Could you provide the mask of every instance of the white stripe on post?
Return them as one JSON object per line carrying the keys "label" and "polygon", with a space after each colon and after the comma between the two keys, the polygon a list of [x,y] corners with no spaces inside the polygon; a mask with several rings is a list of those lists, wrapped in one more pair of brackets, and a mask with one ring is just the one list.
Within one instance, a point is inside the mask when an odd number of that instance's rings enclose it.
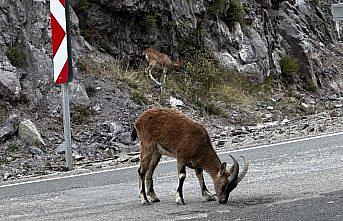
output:
{"label": "white stripe on post", "polygon": [[60,45],[59,48],[56,53],[53,59],[54,71],[54,78],[55,82],[56,82],[64,66],[67,61],[68,57],[67,48],[67,37],[65,36]]}
{"label": "white stripe on post", "polygon": [[50,0],[50,8],[51,12],[57,21],[66,33],[66,21],[65,8],[59,0]]}

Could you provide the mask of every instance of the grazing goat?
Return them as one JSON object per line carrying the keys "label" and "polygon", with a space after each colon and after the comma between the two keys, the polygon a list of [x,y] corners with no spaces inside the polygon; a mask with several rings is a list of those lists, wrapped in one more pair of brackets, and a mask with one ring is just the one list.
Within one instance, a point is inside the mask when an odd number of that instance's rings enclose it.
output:
{"label": "grazing goat", "polygon": [[[146,68],[145,73],[147,73],[151,80],[153,80],[156,85],[160,86],[165,83],[166,77],[167,71],[173,68],[179,68],[182,66],[182,62],[181,62],[177,60],[176,62],[172,62],[168,55],[167,55],[156,50],[151,48],[148,48],[143,51],[143,55],[148,64],[148,67]],[[162,68],[163,72],[161,76],[161,82],[159,82],[152,76],[151,72],[154,67],[158,66],[158,65]]]}
{"label": "grazing goat", "polygon": [[[152,202],[159,202],[159,200],[154,192],[152,176],[156,167],[159,162],[162,155],[166,155],[177,159],[177,169],[179,181],[176,194],[176,203],[185,205],[182,191],[182,187],[186,176],[186,166],[194,170],[199,181],[203,197],[209,202],[216,199],[208,190],[205,184],[203,176],[203,169],[209,174],[213,181],[216,194],[221,204],[226,203],[230,193],[244,177],[247,172],[249,165],[248,161],[243,157],[245,164],[241,173],[239,173],[239,163],[230,155],[234,163],[230,170],[226,170],[226,162],[222,163],[212,146],[210,138],[204,126],[194,121],[180,112],[170,109],[149,109],[142,114],[136,121],[134,130],[131,135],[132,141],[139,137],[141,142],[140,159],[140,166],[138,170],[140,195],[143,204],[149,204],[148,195]],[[147,186],[147,195],[145,188],[145,178]]]}

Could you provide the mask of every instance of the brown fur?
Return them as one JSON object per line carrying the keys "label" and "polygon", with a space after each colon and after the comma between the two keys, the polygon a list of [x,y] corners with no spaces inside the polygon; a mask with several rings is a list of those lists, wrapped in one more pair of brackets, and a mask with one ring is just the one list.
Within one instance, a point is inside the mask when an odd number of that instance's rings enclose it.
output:
{"label": "brown fur", "polygon": [[[236,172],[226,170],[226,163],[222,164],[213,147],[209,136],[204,126],[188,117],[180,112],[170,109],[149,109],[142,114],[136,121],[135,126],[137,134],[141,141],[141,160],[139,172],[141,175],[146,173],[150,176],[147,177],[148,191],[151,189],[153,193],[152,182],[152,175],[153,171],[157,165],[161,155],[167,155],[177,159],[178,169],[179,174],[184,172],[181,171],[183,167],[187,166],[194,169],[201,168],[208,172],[213,180],[218,197],[221,202],[226,202],[228,197],[223,191],[228,184],[229,177],[234,173],[238,174],[238,163]],[[204,185],[202,180],[202,172],[197,175],[201,186]],[[144,195],[144,189],[141,193]],[[204,191],[207,191],[206,186]]]}
{"label": "brown fur", "polygon": [[165,80],[167,72],[172,69],[178,69],[182,66],[182,62],[178,61],[174,62],[172,62],[168,55],[151,48],[147,48],[142,53],[144,57],[148,64],[148,67],[146,68],[146,72],[148,72],[150,77],[155,83],[160,84],[162,84],[161,83],[157,81],[152,77],[151,72],[155,67],[159,66],[163,71],[161,78],[162,83],[165,84]]}

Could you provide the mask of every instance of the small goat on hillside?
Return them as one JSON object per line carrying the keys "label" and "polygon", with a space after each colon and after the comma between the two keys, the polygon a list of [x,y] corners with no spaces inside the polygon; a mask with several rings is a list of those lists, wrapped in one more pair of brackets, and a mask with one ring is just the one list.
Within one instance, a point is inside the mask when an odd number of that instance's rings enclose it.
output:
{"label": "small goat on hillside", "polygon": [[[226,162],[222,163],[212,146],[210,138],[204,126],[194,121],[180,112],[170,109],[149,109],[142,114],[137,120],[131,136],[133,141],[139,136],[141,142],[140,159],[140,166],[138,170],[140,195],[143,204],[148,204],[147,194],[150,198],[152,202],[159,202],[153,188],[153,181],[152,177],[155,169],[162,155],[166,155],[177,159],[177,169],[179,181],[176,194],[176,203],[185,205],[183,195],[182,188],[186,175],[186,166],[194,170],[199,181],[203,197],[209,202],[216,199],[208,190],[205,184],[203,176],[203,169],[209,174],[213,181],[216,194],[221,204],[226,203],[230,193],[244,177],[246,175],[249,165],[248,161],[243,157],[245,164],[241,173],[239,173],[239,163],[230,155],[234,163],[230,170],[226,170]],[[145,178],[147,186],[147,193],[145,189]]]}
{"label": "small goat on hillside", "polygon": [[[154,81],[154,83],[160,86],[165,83],[166,77],[167,72],[171,69],[174,68],[178,69],[182,66],[182,62],[178,61],[172,62],[168,55],[151,48],[148,48],[143,51],[143,55],[148,64],[148,66],[145,71],[148,75],[150,79]],[[161,82],[157,81],[152,75],[151,72],[155,66],[159,66],[162,68],[163,72],[161,76]]]}

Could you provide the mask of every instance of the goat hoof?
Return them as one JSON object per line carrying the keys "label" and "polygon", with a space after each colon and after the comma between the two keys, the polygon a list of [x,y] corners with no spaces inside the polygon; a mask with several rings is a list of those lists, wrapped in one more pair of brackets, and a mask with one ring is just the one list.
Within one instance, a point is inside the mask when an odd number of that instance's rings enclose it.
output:
{"label": "goat hoof", "polygon": [[181,205],[186,205],[183,199],[179,198],[178,198],[175,200],[176,204]]}
{"label": "goat hoof", "polygon": [[154,199],[150,202],[155,203],[159,202],[161,201],[157,198]]}
{"label": "goat hoof", "polygon": [[182,202],[176,202],[177,205],[186,205],[184,201],[180,201]]}
{"label": "goat hoof", "polygon": [[145,200],[142,200],[141,204],[144,205],[150,205],[150,202]]}
{"label": "goat hoof", "polygon": [[203,194],[203,198],[207,201],[216,201],[216,200],[215,196],[211,194],[211,193],[207,191],[208,192],[204,192]]}

